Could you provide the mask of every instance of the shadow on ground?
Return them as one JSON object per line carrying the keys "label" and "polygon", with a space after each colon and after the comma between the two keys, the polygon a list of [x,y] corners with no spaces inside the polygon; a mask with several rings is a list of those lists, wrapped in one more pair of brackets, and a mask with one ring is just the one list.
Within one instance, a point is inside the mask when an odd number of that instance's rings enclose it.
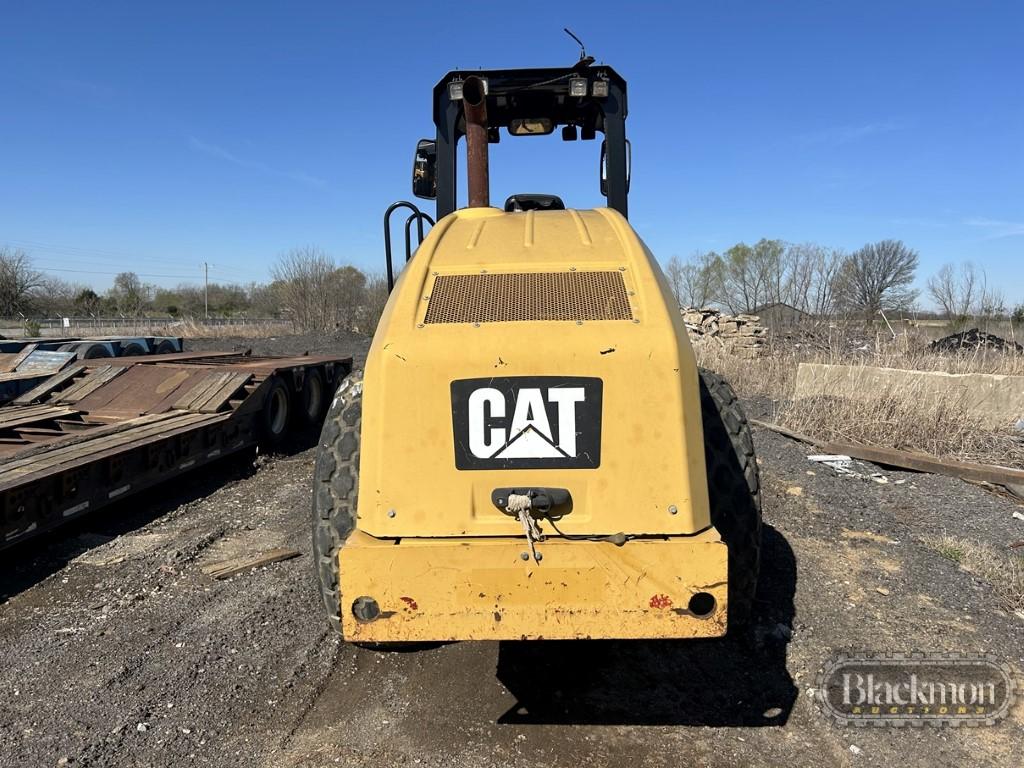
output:
{"label": "shadow on ground", "polygon": [[712,640],[665,641],[547,641],[501,642],[496,677],[518,701],[499,719],[499,723],[742,726],[747,727],[780,726],[786,723],[798,692],[786,668],[786,646],[791,635],[797,573],[794,553],[785,538],[773,526],[763,526],[762,561],[753,629],[741,637]]}

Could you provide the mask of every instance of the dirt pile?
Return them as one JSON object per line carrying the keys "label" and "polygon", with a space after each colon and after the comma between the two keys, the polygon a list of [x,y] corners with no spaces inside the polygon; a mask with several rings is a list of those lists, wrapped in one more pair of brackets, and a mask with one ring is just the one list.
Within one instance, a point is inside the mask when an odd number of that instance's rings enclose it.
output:
{"label": "dirt pile", "polygon": [[335,350],[342,349],[353,356],[356,367],[362,367],[365,361],[371,338],[344,330],[335,330],[327,332],[311,332],[299,334],[285,334],[254,337],[230,336],[188,338],[185,343],[186,351],[239,351],[251,348],[253,355],[282,355],[286,356],[308,353],[313,355],[333,354]]}
{"label": "dirt pile", "polygon": [[1024,348],[1021,344],[981,331],[977,327],[941,338],[929,344],[929,350],[935,352],[947,352],[958,353],[964,351],[989,350],[999,352],[1019,354],[1024,353]]}
{"label": "dirt pile", "polygon": [[754,358],[764,354],[766,346],[767,329],[760,325],[758,316],[746,314],[728,315],[708,306],[703,308],[681,308],[683,319],[693,342],[704,342],[712,339],[723,345],[726,350],[741,357]]}

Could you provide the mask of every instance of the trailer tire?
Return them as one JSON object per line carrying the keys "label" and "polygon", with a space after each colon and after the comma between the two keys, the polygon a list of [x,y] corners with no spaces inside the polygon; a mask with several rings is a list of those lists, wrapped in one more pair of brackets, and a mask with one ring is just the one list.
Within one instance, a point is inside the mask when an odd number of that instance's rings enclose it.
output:
{"label": "trailer tire", "polygon": [[329,623],[337,633],[341,633],[338,553],[355,527],[358,496],[358,481],[363,377],[362,371],[352,371],[340,384],[323,425],[316,457],[312,509],[312,531],[314,562],[322,600]]}
{"label": "trailer tire", "polygon": [[715,373],[701,369],[699,377],[711,521],[728,547],[728,628],[731,633],[748,625],[751,616],[759,572],[762,522],[759,473],[749,423],[730,385]]}
{"label": "trailer tire", "polygon": [[147,354],[147,350],[139,344],[134,342],[123,346],[121,352],[121,357],[134,356],[142,356]]}
{"label": "trailer tire", "polygon": [[284,382],[277,378],[271,378],[263,403],[261,431],[262,433],[260,443],[263,448],[273,448],[280,444],[288,433],[291,408],[291,399],[288,387]]}
{"label": "trailer tire", "polygon": [[154,350],[154,354],[160,355],[163,354],[170,354],[179,352],[176,346],[172,341],[166,339],[159,342]]}
{"label": "trailer tire", "polygon": [[94,359],[110,357],[110,352],[105,344],[93,344],[81,349],[78,355],[80,359]]}
{"label": "trailer tire", "polygon": [[305,373],[302,387],[296,394],[295,402],[297,418],[301,427],[318,426],[322,421],[327,402],[328,394],[323,374],[318,368],[310,368]]}

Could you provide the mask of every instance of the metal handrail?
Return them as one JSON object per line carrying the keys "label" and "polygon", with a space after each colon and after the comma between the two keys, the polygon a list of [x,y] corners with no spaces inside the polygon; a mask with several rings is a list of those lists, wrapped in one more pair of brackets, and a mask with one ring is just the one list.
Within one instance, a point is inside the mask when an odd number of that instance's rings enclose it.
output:
{"label": "metal handrail", "polygon": [[398,201],[389,206],[384,215],[384,232],[387,282],[389,292],[394,288],[394,274],[390,227],[390,219],[395,210],[402,208],[408,208],[412,213],[406,223],[405,230],[407,263],[411,258],[411,240],[410,225],[414,219],[417,224],[417,233],[419,242],[422,243],[425,235],[423,225],[424,220],[434,226],[434,220],[409,201]]}

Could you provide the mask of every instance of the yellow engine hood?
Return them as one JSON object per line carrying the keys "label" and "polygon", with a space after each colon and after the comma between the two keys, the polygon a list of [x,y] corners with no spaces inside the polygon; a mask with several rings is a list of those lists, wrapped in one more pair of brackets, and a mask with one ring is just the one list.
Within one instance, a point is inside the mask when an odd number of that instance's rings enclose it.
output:
{"label": "yellow engine hood", "polygon": [[[381,320],[367,359],[364,389],[358,516],[358,528],[377,537],[508,536],[523,532],[519,523],[492,504],[492,490],[503,487],[556,487],[570,490],[573,509],[558,525],[566,534],[693,534],[710,526],[696,366],[681,318],[655,259],[622,216],[610,209],[508,213],[488,208],[459,210],[438,222],[402,273]],[[550,467],[540,458],[527,468],[458,468],[457,453],[468,451],[459,421],[476,418],[473,449],[480,453],[509,438],[517,420],[539,415],[542,400],[550,410],[538,433],[559,431],[558,452],[575,451],[593,436],[580,427],[579,442],[571,440],[573,395],[544,388],[558,377],[600,382],[599,464],[582,468]],[[536,377],[541,384],[518,399],[534,398],[535,412],[514,397],[504,406],[493,395],[515,377]],[[498,382],[467,417],[465,399],[453,405],[458,381]]]}

